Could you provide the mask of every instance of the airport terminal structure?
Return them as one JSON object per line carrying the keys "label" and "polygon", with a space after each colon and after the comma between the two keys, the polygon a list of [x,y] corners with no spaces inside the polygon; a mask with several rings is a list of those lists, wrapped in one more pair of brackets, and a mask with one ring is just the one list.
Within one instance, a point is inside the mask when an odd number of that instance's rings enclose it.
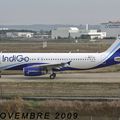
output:
{"label": "airport terminal structure", "polygon": [[52,39],[65,38],[74,38],[72,39],[78,38],[82,38],[83,36],[87,38],[88,35],[91,39],[93,39],[97,38],[98,39],[102,39],[106,37],[106,32],[102,32],[99,30],[100,31],[96,30],[90,30],[89,31],[88,26],[87,24],[86,29],[80,29],[76,27],[61,28],[60,28],[53,30],[52,31]]}
{"label": "airport terminal structure", "polygon": [[[113,38],[115,39],[119,34],[120,36],[120,22],[118,21],[109,21],[109,22],[97,24],[98,25],[88,25],[90,24],[82,25],[38,25],[37,29],[36,26],[36,25],[28,26],[24,26],[24,28],[20,29],[19,27],[21,26],[0,26],[0,38],[28,38],[45,39],[62,39],[66,38],[65,39],[99,39],[109,38]],[[23,27],[22,25],[21,27]],[[39,31],[38,29],[39,27]],[[23,29],[25,30],[22,30]]]}

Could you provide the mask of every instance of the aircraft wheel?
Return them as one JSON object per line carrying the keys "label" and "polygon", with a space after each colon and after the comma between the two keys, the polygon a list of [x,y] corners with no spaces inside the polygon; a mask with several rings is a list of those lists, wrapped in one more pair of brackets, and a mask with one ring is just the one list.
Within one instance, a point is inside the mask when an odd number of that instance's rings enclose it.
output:
{"label": "aircraft wheel", "polygon": [[52,73],[50,76],[50,79],[55,79],[56,75],[56,73]]}

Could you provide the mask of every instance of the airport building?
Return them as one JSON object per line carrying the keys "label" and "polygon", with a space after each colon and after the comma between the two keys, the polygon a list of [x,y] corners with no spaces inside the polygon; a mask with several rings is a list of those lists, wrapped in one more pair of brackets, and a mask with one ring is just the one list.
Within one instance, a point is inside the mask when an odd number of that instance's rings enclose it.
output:
{"label": "airport building", "polygon": [[8,28],[0,28],[0,31],[4,31],[9,30]]}
{"label": "airport building", "polygon": [[69,38],[69,37],[73,38],[80,37],[80,30],[76,27],[65,27],[61,28],[58,28],[54,30],[52,30],[52,39],[65,38]]}
{"label": "airport building", "polygon": [[104,39],[106,36],[106,32],[102,32],[98,30],[88,30],[84,31],[81,31],[81,36],[85,36],[85,35],[90,37],[92,39]]}
{"label": "airport building", "polygon": [[106,36],[107,37],[118,37],[116,36],[120,35],[120,21],[114,22],[110,21],[106,23],[101,23],[100,26],[101,31],[105,31],[107,33]]}
{"label": "airport building", "polygon": [[35,33],[29,32],[7,32],[6,35],[8,37],[13,37],[11,38],[19,37],[28,38],[32,38],[34,34]]}
{"label": "airport building", "polygon": [[88,38],[86,37],[89,36],[89,38],[94,39],[98,38],[96,39],[102,39],[106,37],[106,32],[102,32],[97,30],[88,30],[88,26],[87,25],[86,29],[81,29],[81,30],[75,27],[64,28],[60,28],[53,30],[52,31],[52,39],[65,38],[75,38],[73,39],[78,38],[82,38],[80,37],[84,36],[84,38]]}

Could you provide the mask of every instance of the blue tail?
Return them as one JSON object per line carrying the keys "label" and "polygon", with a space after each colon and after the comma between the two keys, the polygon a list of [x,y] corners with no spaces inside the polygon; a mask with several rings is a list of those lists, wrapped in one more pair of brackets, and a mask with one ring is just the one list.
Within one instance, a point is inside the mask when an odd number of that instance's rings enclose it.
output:
{"label": "blue tail", "polygon": [[106,55],[107,55],[105,60],[106,64],[106,66],[114,65],[115,64],[119,64],[120,62],[120,37],[118,37],[116,41],[112,44],[110,48],[109,47],[107,51],[105,51]]}
{"label": "blue tail", "polygon": [[116,41],[104,52],[108,53],[115,53],[120,47],[120,37],[118,37]]}
{"label": "blue tail", "polygon": [[97,68],[109,66],[117,64],[120,64],[120,38],[118,38],[106,51],[101,54],[104,56],[102,60],[98,66],[97,67]]}

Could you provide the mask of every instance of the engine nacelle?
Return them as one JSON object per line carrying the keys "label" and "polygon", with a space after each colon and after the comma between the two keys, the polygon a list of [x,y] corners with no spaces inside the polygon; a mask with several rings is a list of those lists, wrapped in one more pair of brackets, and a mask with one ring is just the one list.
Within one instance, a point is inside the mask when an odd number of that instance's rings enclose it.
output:
{"label": "engine nacelle", "polygon": [[25,76],[39,76],[47,74],[47,73],[44,69],[40,68],[32,67],[25,67],[23,70]]}

